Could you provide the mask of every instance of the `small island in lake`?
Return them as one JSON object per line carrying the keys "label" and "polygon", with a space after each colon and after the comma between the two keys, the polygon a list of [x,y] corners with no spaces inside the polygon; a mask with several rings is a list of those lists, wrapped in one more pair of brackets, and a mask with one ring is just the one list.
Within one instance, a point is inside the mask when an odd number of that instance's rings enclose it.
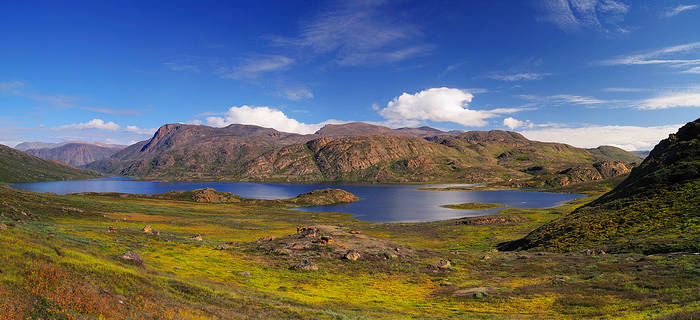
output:
{"label": "small island in lake", "polygon": [[491,209],[500,208],[504,206],[502,204],[492,203],[491,203],[490,203],[468,202],[470,203],[452,204],[440,206],[442,207],[452,209],[470,210],[481,209]]}

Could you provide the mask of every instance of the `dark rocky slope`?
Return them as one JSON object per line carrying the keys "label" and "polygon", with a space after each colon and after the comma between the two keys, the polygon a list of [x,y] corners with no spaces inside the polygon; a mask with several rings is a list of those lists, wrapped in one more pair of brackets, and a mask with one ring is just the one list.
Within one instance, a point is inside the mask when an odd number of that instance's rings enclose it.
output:
{"label": "dark rocky slope", "polygon": [[576,210],[569,215],[538,228],[524,238],[501,246],[502,249],[518,250],[535,248],[553,250],[572,250],[596,247],[612,252],[635,251],[647,253],[681,251],[700,252],[700,118],[685,125],[676,133],[661,141],[638,167],[634,168],[627,178],[611,191],[605,194],[595,201]]}
{"label": "dark rocky slope", "polygon": [[0,145],[0,182],[7,183],[27,182],[61,180],[65,180],[84,179],[100,177],[99,173],[92,171],[78,169],[54,160],[45,160],[15,149]]}

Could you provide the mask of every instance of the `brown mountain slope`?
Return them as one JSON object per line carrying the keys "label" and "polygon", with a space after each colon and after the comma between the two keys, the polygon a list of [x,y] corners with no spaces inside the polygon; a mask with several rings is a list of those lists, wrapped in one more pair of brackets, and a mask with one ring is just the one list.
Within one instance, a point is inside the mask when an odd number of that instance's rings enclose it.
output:
{"label": "brown mountain slope", "polygon": [[678,251],[686,251],[697,252],[700,248],[700,118],[687,124],[678,131],[659,143],[639,166],[633,169],[629,176],[614,189],[593,202],[578,209],[569,215],[538,228],[524,238],[514,242],[504,244],[500,248],[515,250],[536,248],[554,250],[570,250],[600,247],[612,252],[635,251],[647,253]]}
{"label": "brown mountain slope", "polygon": [[[516,133],[503,131],[476,131],[453,135],[440,131],[441,135],[422,138],[417,133],[436,132],[425,128],[418,128],[410,134],[394,134],[408,129],[393,129],[366,124],[355,123],[344,125],[329,125],[311,136],[280,132],[273,129],[242,125],[233,125],[223,128],[179,124],[162,126],[151,139],[131,146],[104,160],[91,164],[90,168],[113,174],[168,179],[206,179],[229,180],[285,181],[423,182],[432,181],[477,182],[500,181],[523,181],[542,176],[543,185],[554,181],[553,177],[574,175],[563,170],[578,172],[579,180],[603,179],[608,176],[593,165],[602,161],[614,161],[615,158],[562,144],[531,141]],[[384,132],[388,134],[357,135],[364,130],[369,133]],[[580,172],[576,171],[581,165],[587,169]],[[615,175],[625,172],[604,171]],[[597,165],[604,168],[611,165]],[[570,178],[570,183],[578,181]]]}
{"label": "brown mountain slope", "polygon": [[31,149],[25,151],[25,152],[44,159],[51,159],[56,160],[75,166],[81,166],[97,160],[105,159],[124,148],[122,147],[103,147],[91,144],[75,143],[69,143],[53,148]]}

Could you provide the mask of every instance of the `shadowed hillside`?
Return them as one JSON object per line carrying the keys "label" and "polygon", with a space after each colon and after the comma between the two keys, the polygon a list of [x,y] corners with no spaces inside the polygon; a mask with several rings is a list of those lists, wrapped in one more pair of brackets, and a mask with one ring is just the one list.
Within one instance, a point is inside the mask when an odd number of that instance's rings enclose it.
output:
{"label": "shadowed hillside", "polygon": [[69,143],[55,147],[50,148],[30,149],[25,151],[25,152],[44,159],[51,159],[56,160],[75,166],[81,166],[99,160],[107,158],[125,147],[123,146],[114,146],[108,147],[84,143]]}
{"label": "shadowed hillside", "polygon": [[522,249],[539,248],[555,250],[569,250],[596,247],[604,248],[608,251],[635,251],[647,253],[679,251],[697,252],[700,248],[700,118],[685,125],[675,134],[660,142],[643,162],[631,172],[629,176],[614,189],[593,202],[576,210],[571,214],[537,229],[524,238],[501,246],[504,249]]}
{"label": "shadowed hillside", "polygon": [[57,161],[45,160],[15,149],[0,145],[0,182],[10,183],[25,182],[43,181],[84,179],[100,177],[99,173],[92,171],[78,169],[64,164]]}

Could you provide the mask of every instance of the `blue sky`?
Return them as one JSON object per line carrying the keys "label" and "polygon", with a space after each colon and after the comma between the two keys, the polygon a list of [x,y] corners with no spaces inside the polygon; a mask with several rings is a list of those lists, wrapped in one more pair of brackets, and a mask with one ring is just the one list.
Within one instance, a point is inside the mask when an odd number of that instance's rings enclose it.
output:
{"label": "blue sky", "polygon": [[327,123],[365,121],[394,127],[428,125],[443,129],[483,130],[498,129],[515,130],[537,140],[564,142],[583,147],[611,144],[630,150],[646,150],[685,123],[700,117],[700,1],[683,1],[543,0],[539,1],[347,1],[296,2],[292,1],[156,2],[93,1],[39,2],[4,1],[0,6],[0,143],[14,145],[22,141],[48,141],[85,140],[127,144],[149,138],[158,126],[176,122],[223,126],[233,123],[256,124],[288,132],[310,133]]}

